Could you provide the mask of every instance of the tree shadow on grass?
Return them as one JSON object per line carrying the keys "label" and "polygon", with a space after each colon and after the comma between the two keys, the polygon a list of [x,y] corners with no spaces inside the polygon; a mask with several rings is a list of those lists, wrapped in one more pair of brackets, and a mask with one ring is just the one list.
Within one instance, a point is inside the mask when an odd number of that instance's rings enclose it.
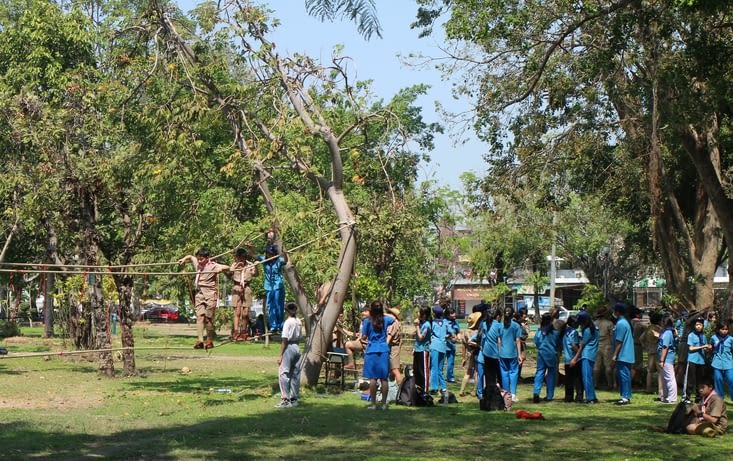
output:
{"label": "tree shadow on grass", "polygon": [[692,460],[696,459],[717,460],[731,448],[731,438],[710,439],[654,433],[647,430],[650,423],[666,417],[666,410],[649,409],[647,418],[641,420],[637,414],[595,407],[590,413],[585,406],[570,405],[562,408],[543,407],[548,419],[544,421],[517,420],[512,412],[481,412],[472,403],[428,408],[391,407],[388,411],[365,411],[363,401],[309,397],[299,407],[285,410],[273,409],[271,400],[243,404],[235,399],[227,399],[205,405],[235,405],[250,413],[242,416],[214,418],[188,425],[168,424],[156,430],[133,428],[102,437],[64,431],[41,432],[21,423],[3,426],[0,432],[0,443],[9,459],[47,459],[70,460],[98,458],[117,459],[212,459],[223,460],[262,459],[462,459],[523,460]]}

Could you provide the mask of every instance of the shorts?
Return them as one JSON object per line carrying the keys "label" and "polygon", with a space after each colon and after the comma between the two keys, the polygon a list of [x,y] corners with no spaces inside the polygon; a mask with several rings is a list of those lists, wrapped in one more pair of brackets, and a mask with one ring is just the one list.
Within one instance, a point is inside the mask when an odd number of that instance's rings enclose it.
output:
{"label": "shorts", "polygon": [[204,316],[210,319],[214,317],[218,297],[215,291],[209,291],[199,290],[195,296],[195,312],[197,317]]}
{"label": "shorts", "polygon": [[244,288],[240,285],[234,285],[232,289],[232,304],[235,309],[242,308],[242,315],[249,315],[249,311],[252,304],[252,290],[249,286],[245,286]]}
{"label": "shorts", "polygon": [[402,345],[399,344],[391,346],[390,351],[390,369],[399,369],[401,364],[400,357],[401,346]]}

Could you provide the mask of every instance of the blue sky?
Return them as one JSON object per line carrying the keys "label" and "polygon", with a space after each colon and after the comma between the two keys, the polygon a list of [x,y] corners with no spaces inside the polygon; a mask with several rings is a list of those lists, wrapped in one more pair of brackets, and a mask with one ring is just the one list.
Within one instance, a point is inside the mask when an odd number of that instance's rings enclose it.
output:
{"label": "blue sky", "polygon": [[[382,29],[382,38],[374,37],[368,42],[358,34],[355,23],[344,21],[324,24],[306,13],[304,0],[270,0],[265,2],[275,13],[281,24],[271,37],[280,52],[286,54],[300,52],[328,63],[334,45],[344,45],[343,55],[353,58],[351,69],[357,80],[373,80],[373,89],[380,99],[388,100],[401,88],[420,83],[432,85],[429,93],[418,100],[426,121],[444,123],[435,112],[435,101],[439,101],[447,110],[464,111],[468,105],[454,99],[450,92],[451,82],[442,81],[439,72],[433,68],[412,68],[401,63],[399,57],[419,53],[429,56],[440,56],[437,38],[419,39],[417,31],[409,29],[417,8],[412,0],[375,0]],[[486,147],[475,139],[456,145],[449,135],[450,127],[446,126],[446,134],[438,135],[435,150],[429,154],[433,160],[421,170],[421,178],[435,179],[439,184],[456,189],[462,188],[459,177],[464,171],[473,171],[480,175],[486,166],[481,157]],[[178,0],[184,10],[189,10],[196,0]]]}

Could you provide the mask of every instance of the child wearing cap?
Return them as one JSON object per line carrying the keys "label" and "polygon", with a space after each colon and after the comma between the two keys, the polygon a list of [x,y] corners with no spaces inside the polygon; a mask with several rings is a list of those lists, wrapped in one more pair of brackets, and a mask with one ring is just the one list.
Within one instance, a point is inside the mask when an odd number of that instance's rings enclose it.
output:
{"label": "child wearing cap", "polygon": [[284,282],[281,271],[287,262],[287,255],[279,255],[277,246],[270,244],[265,249],[265,255],[257,256],[257,260],[262,263],[264,278],[263,276],[264,289],[266,293],[266,305],[268,317],[269,327],[272,332],[278,332],[282,330],[283,324],[283,314],[285,302],[285,291]]}

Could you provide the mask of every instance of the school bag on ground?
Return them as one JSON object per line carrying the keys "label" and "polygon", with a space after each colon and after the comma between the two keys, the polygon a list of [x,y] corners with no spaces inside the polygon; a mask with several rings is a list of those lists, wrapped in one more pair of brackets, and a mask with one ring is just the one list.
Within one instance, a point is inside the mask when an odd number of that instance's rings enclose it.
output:
{"label": "school bag on ground", "polygon": [[694,417],[691,407],[691,404],[683,400],[676,407],[672,414],[668,423],[666,432],[673,434],[686,434],[686,426],[691,423]]}
{"label": "school bag on ground", "polygon": [[415,405],[415,395],[416,391],[415,387],[414,376],[410,376],[408,377],[406,373],[405,376],[399,388],[396,399],[396,404],[400,405],[413,406]]}
{"label": "school bag on ground", "polygon": [[[504,397],[501,390],[498,385],[487,385],[484,391],[483,398],[479,401],[480,409],[486,411],[505,411],[507,408]],[[511,394],[509,394],[509,402],[511,405]]]}

